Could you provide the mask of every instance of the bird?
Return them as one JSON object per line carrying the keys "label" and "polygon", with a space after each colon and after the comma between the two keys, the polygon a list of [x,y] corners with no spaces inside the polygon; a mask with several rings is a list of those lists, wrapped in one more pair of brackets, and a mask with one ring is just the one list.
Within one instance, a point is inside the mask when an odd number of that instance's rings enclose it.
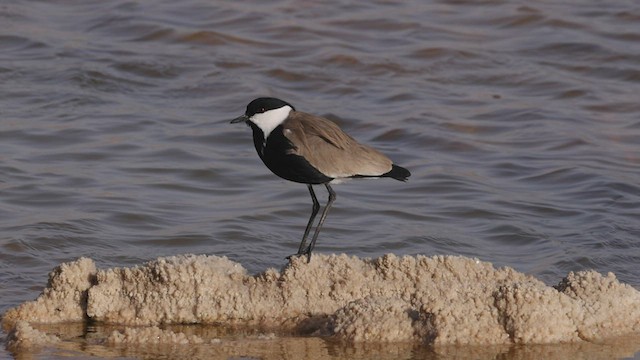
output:
{"label": "bird", "polygon": [[[336,199],[336,194],[330,184],[351,178],[390,178],[406,182],[411,174],[406,168],[394,164],[390,159],[374,148],[360,143],[346,133],[335,123],[325,118],[296,110],[290,103],[274,97],[259,97],[249,103],[244,114],[232,120],[231,123],[244,123],[252,129],[254,146],[260,158],[269,170],[281,178],[298,183],[306,184],[313,202],[312,211],[306,227],[297,253],[290,256],[306,256],[309,263],[319,234],[328,213]],[[325,185],[329,196],[309,246],[307,240],[320,206],[312,185]]]}

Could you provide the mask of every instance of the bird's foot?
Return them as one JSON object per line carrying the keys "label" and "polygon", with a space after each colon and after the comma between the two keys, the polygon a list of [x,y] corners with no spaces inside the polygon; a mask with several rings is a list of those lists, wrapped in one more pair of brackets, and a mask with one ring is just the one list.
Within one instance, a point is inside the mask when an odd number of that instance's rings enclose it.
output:
{"label": "bird's foot", "polygon": [[307,258],[307,263],[309,263],[311,258],[311,252],[309,248],[307,248],[307,249],[301,252],[299,252],[295,254],[290,255],[285,258],[290,261],[291,261],[292,258],[297,257],[306,256]]}

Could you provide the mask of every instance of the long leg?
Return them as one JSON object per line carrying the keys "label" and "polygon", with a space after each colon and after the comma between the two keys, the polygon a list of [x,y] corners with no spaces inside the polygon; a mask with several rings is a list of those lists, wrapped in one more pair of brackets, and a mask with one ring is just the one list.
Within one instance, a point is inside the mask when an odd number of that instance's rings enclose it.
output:
{"label": "long leg", "polygon": [[311,257],[311,253],[315,246],[316,241],[318,237],[320,230],[331,207],[336,198],[336,193],[332,189],[328,183],[324,183],[328,191],[329,195],[328,201],[324,209],[317,226],[313,237],[309,246],[305,251],[307,255],[307,261],[309,262]]}
{"label": "long leg", "polygon": [[313,189],[311,184],[308,184],[308,188],[313,202],[312,212],[307,225],[297,254],[299,255],[303,254],[304,250],[306,246],[306,241],[311,228],[313,224],[315,218],[319,210],[320,206]]}

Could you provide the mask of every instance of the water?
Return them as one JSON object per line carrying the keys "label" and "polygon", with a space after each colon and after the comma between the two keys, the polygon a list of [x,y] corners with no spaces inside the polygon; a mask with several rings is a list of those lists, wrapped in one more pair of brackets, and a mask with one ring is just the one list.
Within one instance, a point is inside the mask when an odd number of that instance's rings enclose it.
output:
{"label": "water", "polygon": [[[103,267],[130,266],[164,255],[199,253],[226,255],[254,272],[283,265],[284,257],[295,252],[312,206],[305,185],[286,182],[271,174],[258,159],[247,127],[228,124],[256,96],[277,96],[304,111],[331,117],[358,140],[378,148],[413,174],[408,184],[391,180],[355,181],[334,187],[339,196],[318,241],[317,251],[371,257],[391,252],[398,254],[460,254],[513,267],[555,284],[570,271],[589,269],[615,273],[620,280],[640,288],[640,27],[640,11],[635,2],[420,2],[382,1],[358,4],[336,1],[317,3],[288,1],[220,3],[197,0],[142,2],[7,1],[0,5],[0,313],[38,295],[52,266],[86,255]],[[318,188],[318,197],[325,202],[324,189]]]}

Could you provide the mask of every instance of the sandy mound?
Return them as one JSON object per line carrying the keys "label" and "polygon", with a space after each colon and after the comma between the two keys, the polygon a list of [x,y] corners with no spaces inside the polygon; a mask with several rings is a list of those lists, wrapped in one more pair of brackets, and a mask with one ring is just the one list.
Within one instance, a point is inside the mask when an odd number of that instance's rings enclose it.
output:
{"label": "sandy mound", "polygon": [[96,271],[95,263],[91,259],[81,258],[73,262],[64,263],[55,268],[49,275],[49,281],[42,294],[34,301],[24,303],[6,312],[3,317],[2,322],[4,328],[19,320],[38,323],[50,323],[86,320],[86,313],[87,291],[93,284]]}
{"label": "sandy mound", "polygon": [[[209,343],[214,340],[162,330],[157,327],[169,324],[220,324],[257,326],[301,334],[325,336],[352,342],[415,342],[440,345],[455,344],[516,344],[597,341],[609,337],[640,332],[640,292],[625,284],[620,284],[612,273],[606,276],[590,271],[570,274],[555,287],[550,287],[535,279],[508,268],[496,269],[489,263],[463,257],[445,256],[417,257],[388,255],[375,259],[362,259],[340,255],[315,255],[308,265],[304,259],[295,259],[281,271],[270,269],[260,275],[250,276],[241,265],[222,257],[185,255],[157,259],[139,267],[96,270],[93,261],[85,258],[59,266],[50,275],[49,284],[40,297],[8,311],[2,319],[5,330],[22,328],[21,333],[29,334],[23,322],[48,323],[83,320],[87,317],[102,323],[144,326],[149,328],[130,328],[109,335],[109,343],[148,343],[152,339],[185,344]],[[26,341],[27,335],[13,337],[15,342]]]}

